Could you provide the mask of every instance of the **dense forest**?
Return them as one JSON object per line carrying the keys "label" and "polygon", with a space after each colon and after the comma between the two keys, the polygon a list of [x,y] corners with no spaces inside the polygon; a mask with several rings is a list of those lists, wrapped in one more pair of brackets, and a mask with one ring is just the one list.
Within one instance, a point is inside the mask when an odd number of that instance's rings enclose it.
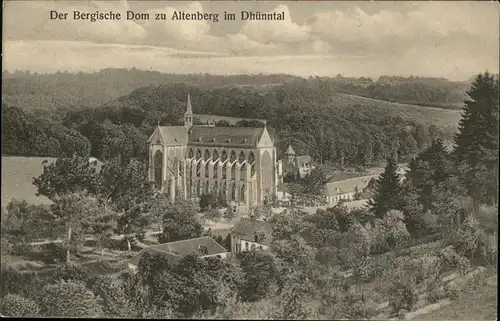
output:
{"label": "dense forest", "polygon": [[[17,71],[13,72],[3,71],[2,102],[11,105],[31,110],[36,109],[61,110],[98,107],[104,103],[128,94],[136,88],[152,85],[161,85],[183,83],[206,87],[235,86],[250,86],[265,90],[276,85],[293,82],[302,82],[304,78],[287,75],[236,75],[226,76],[202,74],[185,75],[171,74],[133,69],[105,69],[98,72],[88,73],[76,73],[60,72],[53,74],[41,74]],[[356,95],[394,102],[444,108],[460,109],[470,82],[454,82],[439,78],[401,77],[383,76],[375,81],[369,78],[349,78],[339,75],[335,77],[310,77],[310,79],[322,80],[332,92]]]}
{"label": "dense forest", "polygon": [[[266,119],[268,128],[274,137],[279,151],[283,151],[291,143],[299,154],[310,155],[318,162],[328,161],[340,167],[349,166],[363,166],[382,162],[390,154],[397,154],[398,161],[405,161],[422,149],[432,140],[438,138],[451,139],[454,132],[453,126],[444,128],[434,125],[432,116],[442,122],[440,112],[432,114],[437,109],[427,108],[394,106],[390,103],[352,99],[343,94],[333,93],[328,81],[312,78],[272,86],[263,91],[250,87],[218,87],[210,88],[185,84],[153,85],[135,89],[130,94],[109,102],[97,108],[75,109],[60,113],[25,110],[21,105],[6,105],[2,110],[4,155],[46,156],[57,157],[75,153],[83,156],[90,155],[104,160],[120,155],[123,159],[138,158],[143,160],[146,156],[146,140],[158,122],[162,125],[181,125],[189,91],[195,113],[235,117],[243,119]],[[235,126],[254,126],[260,123],[241,121]]]}

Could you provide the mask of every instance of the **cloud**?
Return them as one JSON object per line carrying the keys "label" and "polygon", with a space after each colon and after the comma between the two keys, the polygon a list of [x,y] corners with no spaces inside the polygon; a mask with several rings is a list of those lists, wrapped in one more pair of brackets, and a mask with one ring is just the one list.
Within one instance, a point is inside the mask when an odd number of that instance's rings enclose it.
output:
{"label": "cloud", "polygon": [[434,76],[463,80],[488,68],[492,71],[498,70],[498,62],[486,66],[481,60],[463,59],[462,53],[451,57],[440,52],[430,53],[423,56],[420,51],[413,49],[403,56],[390,60],[382,60],[350,55],[310,55],[250,56],[223,56],[206,53],[202,55],[196,52],[161,47],[99,44],[87,42],[42,41],[5,41],[4,46],[4,68],[11,71],[18,69],[42,73],[66,70],[70,72],[89,72],[105,68],[135,68],[178,74],[195,73],[230,74],[283,73],[307,77],[311,75],[330,76],[340,73],[346,76],[365,77],[375,78],[381,75],[424,76]]}
{"label": "cloud", "polygon": [[102,21],[92,22],[88,20],[73,21],[72,19],[64,20],[51,20],[49,15],[51,10],[72,15],[72,11],[91,12],[112,10],[124,14],[129,7],[125,1],[115,2],[90,2],[88,6],[81,2],[67,3],[54,2],[24,1],[22,2],[6,2],[4,10],[4,35],[5,39],[26,40],[63,40],[90,41],[102,43],[141,43],[146,34],[143,28],[135,22],[126,20]]}
{"label": "cloud", "polygon": [[161,12],[166,14],[168,20],[157,20],[151,19],[144,24],[144,27],[148,34],[148,41],[158,44],[174,44],[181,45],[190,42],[195,42],[202,41],[204,37],[208,36],[210,28],[209,22],[205,20],[192,20],[188,21],[176,20],[170,20],[173,16],[174,12],[179,12],[194,13],[199,12],[203,13],[203,8],[198,1],[177,7],[167,6],[159,10],[147,10],[153,17],[155,12]]}
{"label": "cloud", "polygon": [[410,48],[416,46],[427,50],[447,42],[459,42],[466,46],[469,38],[474,37],[490,43],[498,43],[498,28],[493,27],[495,23],[498,27],[498,8],[493,6],[489,3],[476,3],[472,5],[468,3],[421,2],[419,6],[413,7],[407,12],[394,11],[386,8],[372,14],[368,14],[358,6],[345,11],[335,10],[315,14],[306,21],[310,33],[330,44],[336,53],[366,54],[379,55],[400,55]]}
{"label": "cloud", "polygon": [[[200,72],[281,72],[305,75],[309,74],[342,73],[349,75],[398,74],[435,75],[454,78],[486,70],[498,71],[499,48],[498,5],[490,3],[470,3],[422,2],[396,7],[389,2],[377,2],[377,7],[354,2],[349,8],[334,6],[314,6],[315,10],[301,10],[307,3],[297,3],[272,7],[267,3],[265,11],[256,3],[241,2],[241,10],[278,12],[285,11],[286,21],[250,21],[228,22],[219,17],[219,22],[170,20],[174,11],[199,12],[211,10],[206,2],[167,3],[165,7],[152,11],[152,4],[102,1],[88,2],[5,2],[4,19],[4,40],[24,40],[11,43],[5,51],[6,60],[17,69],[36,68],[37,64],[51,63],[62,68],[90,68],[95,63],[104,68],[116,66],[144,68],[175,72],[173,63],[186,64],[175,68],[192,72],[198,67]],[[135,22],[126,20],[93,22],[48,20],[48,10],[66,11],[79,10],[89,12],[111,10],[124,13],[133,3],[137,12],[165,12],[168,16],[168,20]],[[194,59],[193,52],[198,52],[199,62]],[[238,56],[234,60],[224,56]],[[222,14],[222,9],[211,9]]]}
{"label": "cloud", "polygon": [[289,8],[285,5],[279,5],[273,10],[266,13],[284,13],[285,20],[281,21],[273,20],[250,20],[246,22],[240,30],[240,34],[247,36],[250,39],[254,41],[266,44],[275,43],[296,43],[305,42],[310,40],[310,36],[306,27],[304,26],[300,26],[292,21]]}

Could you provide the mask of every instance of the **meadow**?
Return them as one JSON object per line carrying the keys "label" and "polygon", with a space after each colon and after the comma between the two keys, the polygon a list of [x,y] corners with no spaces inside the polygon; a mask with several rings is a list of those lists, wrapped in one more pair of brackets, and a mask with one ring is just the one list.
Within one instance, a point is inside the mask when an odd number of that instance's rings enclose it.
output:
{"label": "meadow", "polygon": [[13,198],[21,200],[25,199],[28,203],[37,204],[48,204],[52,203],[49,199],[43,196],[36,196],[37,188],[32,184],[33,178],[39,176],[43,170],[42,162],[45,160],[50,161],[56,160],[54,158],[32,157],[8,156],[2,156],[1,192],[1,198],[3,206],[4,206]]}

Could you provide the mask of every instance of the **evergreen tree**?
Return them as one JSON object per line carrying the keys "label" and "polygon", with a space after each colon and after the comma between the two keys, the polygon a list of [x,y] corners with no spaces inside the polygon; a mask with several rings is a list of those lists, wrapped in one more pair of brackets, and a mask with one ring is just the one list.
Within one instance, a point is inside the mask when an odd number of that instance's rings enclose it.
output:
{"label": "evergreen tree", "polygon": [[452,173],[449,161],[449,156],[443,144],[442,140],[436,140],[428,147],[423,151],[414,159],[409,162],[409,170],[406,176],[412,188],[419,196],[419,201],[423,206],[423,211],[432,210],[435,197],[433,192],[438,185],[450,177]]}
{"label": "evergreen tree", "polygon": [[397,164],[394,158],[387,158],[387,164],[384,171],[376,182],[375,193],[373,197],[369,202],[371,209],[377,217],[383,217],[390,209],[399,209],[400,197],[400,178],[397,172]]}
{"label": "evergreen tree", "polygon": [[469,196],[474,200],[476,210],[479,203],[493,200],[496,204],[498,197],[498,135],[499,85],[498,76],[491,75],[487,72],[478,75],[467,93],[470,99],[466,100],[459,126],[459,132],[455,137],[456,147],[454,153],[458,167],[462,173],[462,179],[467,188]]}

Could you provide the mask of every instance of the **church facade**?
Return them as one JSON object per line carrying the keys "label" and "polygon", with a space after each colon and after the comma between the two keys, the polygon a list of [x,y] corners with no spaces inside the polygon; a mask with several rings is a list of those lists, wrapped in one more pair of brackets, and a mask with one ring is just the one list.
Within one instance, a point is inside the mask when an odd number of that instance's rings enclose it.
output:
{"label": "church facade", "polygon": [[158,126],[148,140],[149,150],[149,180],[154,182],[156,188],[162,192],[167,193],[172,200],[179,196],[185,199],[195,199],[204,194],[213,194],[224,198],[229,202],[248,207],[254,205],[262,204],[266,196],[275,196],[277,191],[277,151],[266,127],[260,128],[236,127],[217,127],[212,124],[202,125],[193,125],[193,114],[189,94],[187,100],[187,108],[184,118],[184,126]]}

